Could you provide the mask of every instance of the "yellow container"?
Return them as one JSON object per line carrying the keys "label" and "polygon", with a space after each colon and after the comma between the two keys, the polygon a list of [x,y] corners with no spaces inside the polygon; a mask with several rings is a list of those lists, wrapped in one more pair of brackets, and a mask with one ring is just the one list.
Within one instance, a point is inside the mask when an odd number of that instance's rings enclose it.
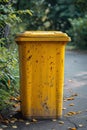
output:
{"label": "yellow container", "polygon": [[30,119],[34,118],[38,119],[39,118],[45,119],[43,118],[57,118],[62,116],[63,93],[64,77],[64,56],[65,46],[68,41],[70,41],[70,39],[67,35],[67,34],[57,31],[26,31],[26,32],[19,35],[16,39],[16,41],[19,47],[19,51],[20,69],[20,84],[21,104],[21,109],[23,116]]}

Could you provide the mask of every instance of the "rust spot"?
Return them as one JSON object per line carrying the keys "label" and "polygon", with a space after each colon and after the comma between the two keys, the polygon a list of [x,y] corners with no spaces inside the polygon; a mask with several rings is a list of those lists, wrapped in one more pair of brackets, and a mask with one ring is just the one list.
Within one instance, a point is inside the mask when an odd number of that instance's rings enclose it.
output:
{"label": "rust spot", "polygon": [[49,60],[55,57],[49,56],[48,59]]}
{"label": "rust spot", "polygon": [[61,53],[59,52],[58,51],[56,55],[59,55]]}
{"label": "rust spot", "polygon": [[28,54],[30,51],[31,50],[28,50]]}
{"label": "rust spot", "polygon": [[36,63],[38,63],[38,60],[36,60]]}
{"label": "rust spot", "polygon": [[52,70],[52,65],[50,68],[51,72]]}
{"label": "rust spot", "polygon": [[44,101],[43,105],[42,105],[45,110],[48,110],[49,109],[47,103],[45,102]]}
{"label": "rust spot", "polygon": [[30,60],[32,56],[31,54],[27,59],[28,60]]}
{"label": "rust spot", "polygon": [[50,64],[53,64],[53,62],[50,62]]}
{"label": "rust spot", "polygon": [[53,57],[49,56],[49,59]]}

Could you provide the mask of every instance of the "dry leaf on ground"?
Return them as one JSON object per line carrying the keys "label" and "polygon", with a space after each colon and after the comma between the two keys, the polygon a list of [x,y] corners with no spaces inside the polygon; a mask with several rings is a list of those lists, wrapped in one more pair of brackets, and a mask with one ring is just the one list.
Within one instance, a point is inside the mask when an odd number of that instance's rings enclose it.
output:
{"label": "dry leaf on ground", "polygon": [[72,82],[73,82],[71,79],[67,81]]}
{"label": "dry leaf on ground", "polygon": [[70,106],[74,106],[76,104],[72,103],[70,104],[68,105]]}
{"label": "dry leaf on ground", "polygon": [[71,116],[76,115],[81,113],[81,111],[73,112],[75,111],[71,111],[67,113],[65,114],[67,115],[63,115],[67,117],[67,116]]}
{"label": "dry leaf on ground", "polygon": [[2,120],[2,123],[7,124],[9,124],[9,120],[5,119],[6,120]]}
{"label": "dry leaf on ground", "polygon": [[54,119],[52,121],[54,122],[58,120]]}
{"label": "dry leaf on ground", "polygon": [[15,125],[13,126],[11,127],[15,129],[18,127]]}
{"label": "dry leaf on ground", "polygon": [[33,122],[37,122],[37,120],[35,119],[33,119]]}
{"label": "dry leaf on ground", "polygon": [[74,100],[74,99],[73,95],[72,97],[66,98],[66,100]]}
{"label": "dry leaf on ground", "polygon": [[66,110],[66,108],[62,108],[62,110]]}
{"label": "dry leaf on ground", "polygon": [[64,124],[64,122],[62,121],[58,121],[59,124]]}
{"label": "dry leaf on ground", "polygon": [[71,128],[71,127],[67,129],[69,130],[77,130],[75,127]]}
{"label": "dry leaf on ground", "polygon": [[83,125],[81,124],[79,124],[79,127],[83,127]]}
{"label": "dry leaf on ground", "polygon": [[24,123],[27,125],[28,125],[31,123],[29,122]]}
{"label": "dry leaf on ground", "polygon": [[20,103],[15,103],[17,104],[13,104],[14,109],[15,108],[20,106]]}

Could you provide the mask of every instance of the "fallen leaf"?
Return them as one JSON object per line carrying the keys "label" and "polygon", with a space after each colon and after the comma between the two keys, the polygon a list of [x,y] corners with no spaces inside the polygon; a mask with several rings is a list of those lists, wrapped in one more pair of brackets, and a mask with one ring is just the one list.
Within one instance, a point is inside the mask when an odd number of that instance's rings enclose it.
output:
{"label": "fallen leaf", "polygon": [[20,96],[18,96],[17,99],[18,100],[20,101]]}
{"label": "fallen leaf", "polygon": [[54,119],[52,121],[54,122],[58,120]]}
{"label": "fallen leaf", "polygon": [[15,125],[13,126],[11,127],[15,129],[18,127]]}
{"label": "fallen leaf", "polygon": [[15,121],[13,120],[11,120],[10,123],[15,123]]}
{"label": "fallen leaf", "polygon": [[17,118],[11,118],[11,120],[9,121],[16,122],[17,120]]}
{"label": "fallen leaf", "polygon": [[10,89],[11,80],[9,78],[8,82],[8,86]]}
{"label": "fallen leaf", "polygon": [[71,111],[66,114],[69,116],[76,115],[76,112]]}
{"label": "fallen leaf", "polygon": [[73,127],[74,128],[68,128],[68,130],[77,130],[77,129]]}
{"label": "fallen leaf", "polygon": [[72,82],[73,82],[71,79],[67,81]]}
{"label": "fallen leaf", "polygon": [[64,122],[62,121],[58,121],[59,124],[64,124]]}
{"label": "fallen leaf", "polygon": [[68,127],[68,130],[72,129],[70,128],[72,127]]}
{"label": "fallen leaf", "polygon": [[65,117],[69,117],[66,113],[64,116]]}
{"label": "fallen leaf", "polygon": [[28,125],[31,123],[29,122],[24,123],[27,125]]}
{"label": "fallen leaf", "polygon": [[70,106],[74,106],[76,104],[72,103],[70,104],[68,105]]}
{"label": "fallen leaf", "polygon": [[76,115],[81,113],[81,111],[73,112],[75,111],[71,111],[69,112],[65,115],[63,116],[67,116],[68,115],[69,116]]}
{"label": "fallen leaf", "polygon": [[66,102],[68,100],[65,99],[62,101]]}
{"label": "fallen leaf", "polygon": [[7,120],[3,120],[2,123],[7,124],[9,124],[9,120],[5,119]]}
{"label": "fallen leaf", "polygon": [[66,108],[61,109],[64,110],[66,110]]}
{"label": "fallen leaf", "polygon": [[35,119],[33,119],[33,122],[37,122],[37,120]]}
{"label": "fallen leaf", "polygon": [[16,98],[12,96],[11,95],[10,100],[14,100],[17,101],[17,98]]}
{"label": "fallen leaf", "polygon": [[21,103],[15,103],[17,104],[13,104],[14,109],[15,108],[21,105],[19,104]]}
{"label": "fallen leaf", "polygon": [[83,127],[83,125],[81,124],[79,124],[79,127]]}
{"label": "fallen leaf", "polygon": [[68,97],[70,98],[66,98],[66,100],[74,100],[74,97]]}

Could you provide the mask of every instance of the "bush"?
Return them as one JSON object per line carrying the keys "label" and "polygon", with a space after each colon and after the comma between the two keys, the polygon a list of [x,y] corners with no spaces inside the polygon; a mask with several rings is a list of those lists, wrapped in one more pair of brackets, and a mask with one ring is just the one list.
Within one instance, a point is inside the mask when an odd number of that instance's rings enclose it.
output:
{"label": "bush", "polygon": [[[18,27],[18,23],[22,22],[22,20],[21,16],[27,14],[32,15],[30,11],[28,9],[24,10],[19,10],[15,9],[14,5],[18,2],[17,1],[11,0],[0,0],[0,110],[2,110],[4,106],[5,107],[9,106],[11,104],[10,101],[10,97],[13,96],[17,96],[17,93],[19,93],[18,88],[19,90],[18,83],[19,78],[18,73],[18,64],[17,55],[17,51],[16,47],[12,47],[14,46],[13,42],[14,36],[18,30],[17,30],[20,27]],[[17,28],[16,30],[15,28]]]}
{"label": "bush", "polygon": [[69,31],[70,36],[71,34],[72,40],[72,41],[77,48],[83,49],[87,49],[87,15],[83,18],[79,18],[72,20],[70,20],[72,27]]}
{"label": "bush", "polygon": [[4,47],[0,47],[0,110],[1,110],[5,107],[7,107],[12,104],[10,102],[10,97],[13,96],[17,96],[19,93],[19,74],[18,63],[17,48],[13,49],[10,47],[9,49],[3,46]]}

